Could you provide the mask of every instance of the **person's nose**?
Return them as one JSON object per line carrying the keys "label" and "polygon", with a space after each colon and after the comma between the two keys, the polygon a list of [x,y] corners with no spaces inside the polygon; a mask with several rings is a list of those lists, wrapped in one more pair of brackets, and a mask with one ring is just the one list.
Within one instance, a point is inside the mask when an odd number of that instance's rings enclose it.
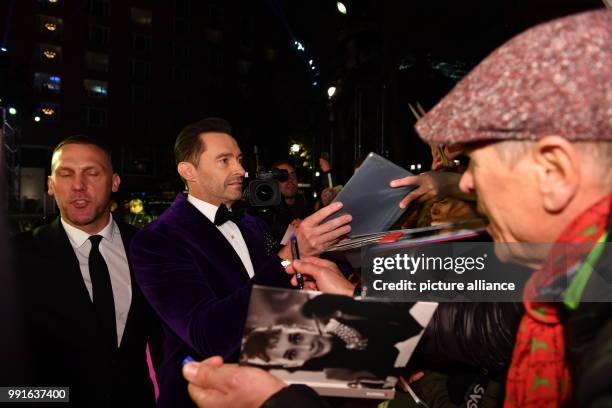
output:
{"label": "person's nose", "polygon": [[233,171],[233,173],[241,177],[243,177],[245,174],[245,170],[242,165],[239,161],[236,161],[235,164]]}
{"label": "person's nose", "polygon": [[76,174],[72,181],[72,189],[76,191],[81,191],[85,189],[85,181],[82,175]]}
{"label": "person's nose", "polygon": [[296,348],[306,351],[308,351],[312,348],[312,344],[310,343],[303,343],[295,345]]}
{"label": "person's nose", "polygon": [[474,190],[474,179],[471,171],[468,168],[468,170],[464,172],[459,182],[459,187],[461,191],[468,194],[476,192]]}

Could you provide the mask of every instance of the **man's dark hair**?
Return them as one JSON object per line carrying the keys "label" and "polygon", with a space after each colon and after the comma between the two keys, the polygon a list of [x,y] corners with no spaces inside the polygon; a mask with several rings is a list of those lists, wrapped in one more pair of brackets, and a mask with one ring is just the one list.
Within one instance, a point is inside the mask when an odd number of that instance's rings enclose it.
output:
{"label": "man's dark hair", "polygon": [[275,330],[262,330],[264,331],[257,330],[250,333],[245,340],[243,346],[243,350],[244,356],[248,359],[259,358],[265,362],[269,362],[270,358],[267,352],[269,348],[277,343],[282,329],[277,329]]}
{"label": "man's dark hair", "polygon": [[57,151],[61,150],[64,146],[72,144],[89,145],[95,146],[101,150],[107,155],[112,168],[112,153],[110,148],[106,144],[99,140],[85,135],[73,135],[59,142],[59,143],[54,149],[52,153],[52,158]]}
{"label": "man's dark hair", "polygon": [[179,133],[176,139],[174,147],[175,159],[176,164],[183,162],[189,162],[197,166],[199,161],[199,157],[206,148],[204,143],[200,137],[200,134],[211,132],[225,133],[231,136],[232,132],[231,126],[228,121],[221,118],[213,117],[209,117],[188,125]]}
{"label": "man's dark hair", "polygon": [[278,160],[272,163],[271,168],[277,168],[282,165],[288,165],[296,169],[296,166],[291,160],[287,159],[280,159],[282,160]]}

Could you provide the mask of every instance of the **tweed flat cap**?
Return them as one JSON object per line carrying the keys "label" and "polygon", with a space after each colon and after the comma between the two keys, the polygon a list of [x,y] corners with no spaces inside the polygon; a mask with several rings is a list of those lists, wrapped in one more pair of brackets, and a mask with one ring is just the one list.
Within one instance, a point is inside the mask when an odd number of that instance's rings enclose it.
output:
{"label": "tweed flat cap", "polygon": [[552,134],[572,140],[612,140],[612,10],[601,9],[554,20],[534,27],[514,37],[491,54],[458,83],[455,88],[416,124],[417,131],[424,141],[444,144],[465,143],[492,140],[533,140]]}

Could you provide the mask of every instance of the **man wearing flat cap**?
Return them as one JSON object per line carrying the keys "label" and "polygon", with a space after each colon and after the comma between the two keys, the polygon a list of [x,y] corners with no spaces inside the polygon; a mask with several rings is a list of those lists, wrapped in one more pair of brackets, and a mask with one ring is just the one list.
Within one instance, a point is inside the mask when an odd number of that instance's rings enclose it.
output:
{"label": "man wearing flat cap", "polygon": [[[459,185],[464,192],[477,193],[479,211],[490,219],[488,230],[498,243],[552,243],[551,249],[545,253],[525,252],[519,261],[535,270],[524,291],[525,312],[518,332],[506,385],[504,407],[612,406],[612,308],[599,294],[610,296],[612,277],[612,251],[605,250],[610,228],[612,194],[612,11],[597,10],[552,21],[533,28],[512,39],[495,51],[463,79],[445,98],[416,124],[417,131],[427,143],[463,144],[471,162]],[[213,358],[202,363],[187,366],[183,372],[190,382],[190,392],[195,401],[212,406],[233,400],[248,406],[282,406],[282,401],[291,401],[292,406],[325,406],[311,390],[299,385],[288,387],[270,375],[253,369],[222,365],[221,359]],[[556,303],[540,296],[555,290],[559,279],[568,282]],[[572,251],[566,251],[563,258],[552,256],[561,242],[577,245]],[[331,274],[317,272],[312,274],[320,288]],[[232,384],[242,384],[251,384],[246,391]]]}

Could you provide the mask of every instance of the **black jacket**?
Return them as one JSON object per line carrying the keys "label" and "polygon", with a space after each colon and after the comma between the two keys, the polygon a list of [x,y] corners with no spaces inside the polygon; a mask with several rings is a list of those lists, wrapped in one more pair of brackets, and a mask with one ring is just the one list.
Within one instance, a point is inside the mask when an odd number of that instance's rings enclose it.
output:
{"label": "black jacket", "polygon": [[[70,386],[70,406],[79,407],[114,407],[125,406],[154,407],[154,387],[149,377],[145,351],[147,340],[153,338],[158,329],[156,320],[132,276],[132,300],[120,347],[113,353],[103,340],[94,309],[82,277],[77,258],[61,223],[59,217],[51,223],[16,237],[16,262],[23,294],[25,318],[27,333],[32,345],[34,368],[28,375],[28,385],[53,386]],[[122,240],[129,255],[129,243],[136,230],[131,226],[118,223]]]}
{"label": "black jacket", "polygon": [[467,366],[495,377],[503,376],[511,361],[517,328],[524,311],[522,304],[518,303],[440,303],[424,333],[411,364],[417,367],[433,368],[444,371]]}

